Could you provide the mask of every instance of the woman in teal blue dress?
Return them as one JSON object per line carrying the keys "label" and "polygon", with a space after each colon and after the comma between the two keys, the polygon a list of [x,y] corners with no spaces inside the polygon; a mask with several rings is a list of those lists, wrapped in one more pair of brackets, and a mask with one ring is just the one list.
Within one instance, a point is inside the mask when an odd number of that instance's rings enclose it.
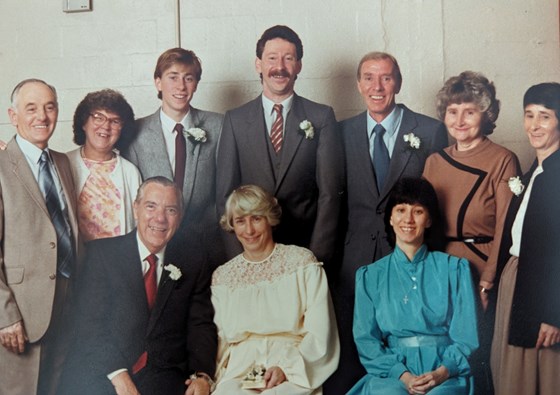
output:
{"label": "woman in teal blue dress", "polygon": [[353,332],[361,362],[367,373],[348,393],[349,395],[436,394],[454,395],[473,394],[468,357],[478,346],[474,291],[468,261],[435,250],[437,241],[442,241],[436,194],[430,183],[424,179],[404,178],[395,185],[386,207],[385,220],[388,233],[396,244],[392,253],[372,264],[360,268],[357,272]]}

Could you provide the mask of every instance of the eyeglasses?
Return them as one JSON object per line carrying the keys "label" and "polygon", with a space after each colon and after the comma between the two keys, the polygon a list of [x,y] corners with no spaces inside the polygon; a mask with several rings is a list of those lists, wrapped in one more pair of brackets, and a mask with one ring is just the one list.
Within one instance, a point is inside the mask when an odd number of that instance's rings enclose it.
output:
{"label": "eyeglasses", "polygon": [[98,126],[102,126],[103,125],[108,121],[111,129],[120,129],[123,127],[124,123],[120,118],[109,118],[104,115],[104,114],[97,112],[89,114],[93,120],[94,125]]}

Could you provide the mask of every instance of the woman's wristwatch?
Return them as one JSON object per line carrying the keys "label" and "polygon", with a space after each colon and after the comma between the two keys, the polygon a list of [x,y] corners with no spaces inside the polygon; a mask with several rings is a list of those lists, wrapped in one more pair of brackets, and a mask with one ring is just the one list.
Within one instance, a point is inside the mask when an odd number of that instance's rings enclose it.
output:
{"label": "woman's wristwatch", "polygon": [[203,372],[193,372],[189,377],[190,380],[203,379],[207,381],[210,387],[210,392],[214,391],[216,387],[216,384],[214,380],[207,374]]}

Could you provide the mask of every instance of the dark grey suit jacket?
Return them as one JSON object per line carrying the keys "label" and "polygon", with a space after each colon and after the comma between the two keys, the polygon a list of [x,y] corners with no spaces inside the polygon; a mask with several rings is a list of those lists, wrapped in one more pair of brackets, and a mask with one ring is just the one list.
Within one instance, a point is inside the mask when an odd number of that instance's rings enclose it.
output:
{"label": "dark grey suit jacket", "polygon": [[173,264],[181,270],[181,277],[176,280],[170,278],[169,271],[164,269],[159,284],[155,305],[150,314],[148,307],[135,230],[123,236],[92,241],[88,244],[84,275],[80,280],[79,307],[73,352],[66,367],[63,382],[64,394],[95,394],[114,393],[108,374],[122,368],[130,370],[143,351],[147,351],[147,369],[156,372],[175,371],[182,375],[183,382],[193,371],[202,371],[214,375],[217,347],[217,334],[213,319],[213,310],[210,300],[210,274],[201,251],[196,246],[185,248],[181,256],[175,255],[170,257],[167,249],[164,264]]}
{"label": "dark grey suit jacket", "polygon": [[[432,118],[413,112],[403,105],[398,105],[404,109],[402,120],[391,159],[389,173],[383,189],[379,194],[376,185],[375,174],[370,156],[366,112],[341,122],[341,127],[346,154],[348,226],[345,241],[342,274],[350,283],[353,290],[355,271],[361,266],[371,263],[388,254],[391,250],[385,233],[384,214],[387,199],[395,183],[402,177],[421,177],[426,158],[432,153],[448,146],[447,131],[442,123]],[[422,141],[419,149],[411,148],[402,136],[409,133],[413,133]]]}
{"label": "dark grey suit jacket", "polygon": [[[275,173],[269,150],[269,137],[265,121],[261,96],[236,109],[227,112],[219,144],[217,160],[217,202],[219,214],[223,213],[226,199],[233,189],[241,185],[255,184],[267,190],[277,198],[282,208],[282,218],[274,233],[275,241],[287,244],[294,244],[311,249],[319,260],[329,264],[335,250],[344,183],[344,165],[342,144],[332,108],[313,102],[294,94],[293,104],[286,118],[280,166]],[[306,138],[298,125],[304,120],[310,121],[314,128],[314,138]],[[226,246],[229,258],[240,252],[239,244],[231,243]]]}
{"label": "dark grey suit jacket", "polygon": [[[216,212],[215,198],[216,194],[216,151],[223,120],[223,114],[199,110],[191,107],[190,110],[194,126],[206,132],[207,141],[203,143],[197,143],[188,138],[186,140],[187,159],[183,191],[183,196],[185,211],[181,227],[177,232],[173,244],[179,243],[193,233],[196,238],[204,242],[209,253],[209,258],[214,266],[225,262],[224,257],[221,237]],[[137,166],[144,180],[154,176],[165,176],[173,181],[173,172],[165,144],[160,117],[159,108],[154,114],[137,120],[137,135],[123,151],[121,155]]]}

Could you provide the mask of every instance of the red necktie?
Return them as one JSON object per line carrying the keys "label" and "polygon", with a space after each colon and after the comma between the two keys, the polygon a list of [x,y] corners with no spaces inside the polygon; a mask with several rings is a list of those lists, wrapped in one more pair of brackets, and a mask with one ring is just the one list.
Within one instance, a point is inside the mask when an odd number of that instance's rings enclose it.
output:
{"label": "red necktie", "polygon": [[[144,276],[144,282],[148,304],[150,311],[151,311],[155,303],[157,292],[157,256],[151,253],[146,259],[150,266],[148,270]],[[133,366],[132,370],[133,374],[135,374],[145,367],[147,362],[147,353],[145,350]]]}
{"label": "red necktie", "polygon": [[175,140],[175,165],[174,180],[176,185],[182,190],[184,181],[186,160],[186,142],[185,138],[183,134],[183,125],[178,122],[173,130],[177,132]]}
{"label": "red necktie", "polygon": [[277,115],[275,120],[272,126],[270,136],[272,144],[276,153],[278,153],[282,147],[283,137],[283,118],[282,111],[283,107],[282,104],[274,104],[273,110]]}

